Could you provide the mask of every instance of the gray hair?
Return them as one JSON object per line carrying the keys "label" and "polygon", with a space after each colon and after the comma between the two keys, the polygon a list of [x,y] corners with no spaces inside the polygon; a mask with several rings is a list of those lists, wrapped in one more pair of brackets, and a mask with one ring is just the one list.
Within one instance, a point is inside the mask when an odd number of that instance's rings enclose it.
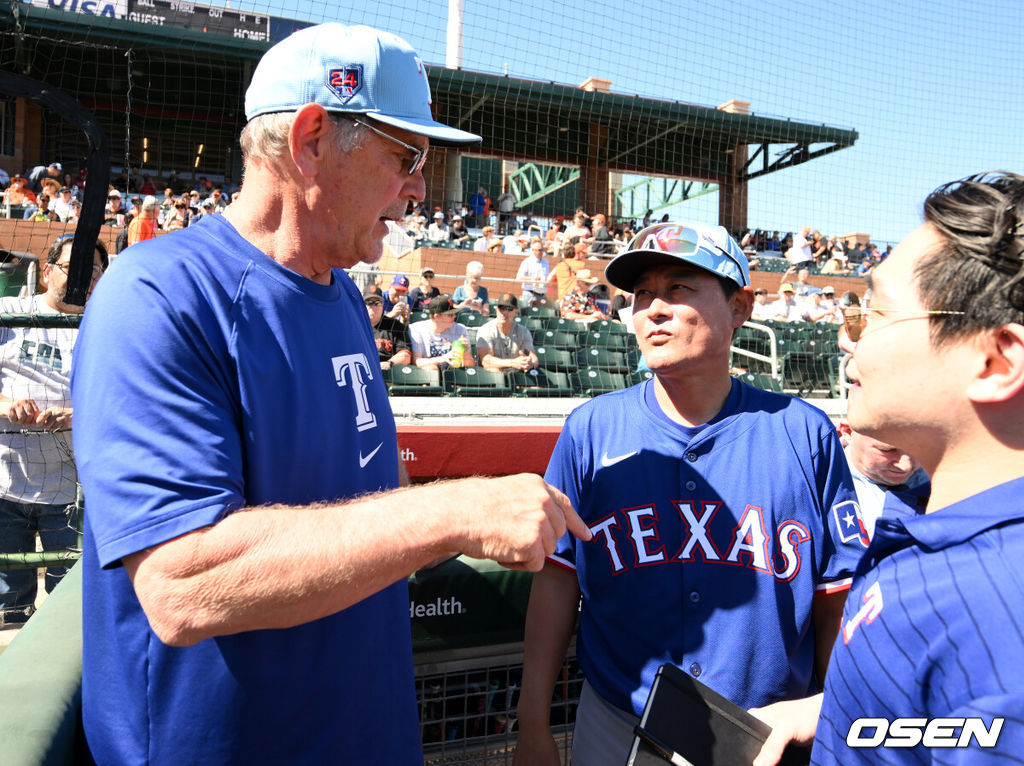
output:
{"label": "gray hair", "polygon": [[[247,123],[240,136],[240,144],[245,162],[258,161],[270,161],[285,153],[288,145],[288,136],[296,112],[281,112],[257,116]],[[355,122],[336,115],[331,115],[331,121],[335,128],[335,137],[338,148],[343,153],[348,154],[360,146],[364,137],[364,132],[359,130],[360,126]]]}
{"label": "gray hair", "polygon": [[483,263],[474,260],[467,263],[466,270],[466,276],[470,278],[474,277],[478,278],[482,276],[484,269]]}

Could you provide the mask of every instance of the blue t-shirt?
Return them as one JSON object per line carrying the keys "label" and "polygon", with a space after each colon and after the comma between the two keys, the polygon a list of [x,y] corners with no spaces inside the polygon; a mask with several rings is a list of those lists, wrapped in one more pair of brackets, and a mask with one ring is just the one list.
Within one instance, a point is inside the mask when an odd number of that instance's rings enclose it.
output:
{"label": "blue t-shirt", "polygon": [[[1024,522],[1021,497],[1024,492],[1024,477],[1003,484],[926,515],[916,515],[896,497],[889,497],[869,548],[857,569],[827,674],[824,701],[811,758],[817,764],[1024,763]],[[994,716],[1005,718],[994,748],[979,748],[977,736],[970,737],[970,748],[928,747],[851,747],[846,743],[855,719],[868,718],[891,720],[898,716],[923,719],[980,717],[987,732],[992,730]],[[858,725],[852,740],[883,741],[888,731]],[[962,728],[942,733],[959,740]]]}
{"label": "blue t-shirt", "polygon": [[735,381],[722,411],[706,425],[686,429],[667,418],[653,398],[651,380],[630,388],[595,398],[571,413],[558,441],[545,478],[565,493],[595,536],[588,543],[565,535],[550,560],[576,570],[583,598],[577,648],[583,672],[599,694],[618,708],[640,715],[659,665],[671,662],[741,706],[750,707],[804,696],[817,690],[813,672],[815,635],[810,613],[815,592],[845,589],[866,542],[857,525],[858,511],[849,470],[834,428],[822,412],[796,399],[766,392]]}
{"label": "blue t-shirt", "polygon": [[289,629],[257,630],[205,640],[185,649],[165,646],[150,629],[120,559],[213,523],[243,507],[339,500],[398,486],[396,434],[364,302],[349,278],[339,269],[328,286],[313,283],[278,264],[242,238],[223,216],[209,216],[194,227],[138,244],[117,259],[96,289],[81,327],[71,387],[75,413],[74,440],[85,497],[83,717],[88,743],[98,764],[353,763],[405,764],[422,762],[413,680],[407,585],[403,580],[337,614]]}

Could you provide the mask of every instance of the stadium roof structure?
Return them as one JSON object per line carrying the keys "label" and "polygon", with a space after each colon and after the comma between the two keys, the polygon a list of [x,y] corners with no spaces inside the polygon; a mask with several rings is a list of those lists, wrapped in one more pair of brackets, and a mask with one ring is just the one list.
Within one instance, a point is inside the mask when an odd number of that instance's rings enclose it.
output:
{"label": "stadium roof structure", "polygon": [[[742,179],[749,180],[853,145],[859,136],[855,130],[723,111],[716,108],[619,94],[584,90],[577,87],[439,67],[428,67],[438,118],[485,137],[480,151],[522,159],[579,164],[592,160],[594,124],[608,130],[596,154],[597,162],[616,172],[681,176],[719,181],[728,177],[732,152],[738,144],[758,147],[744,165]],[[770,158],[772,144],[788,145],[774,158]]]}
{"label": "stadium roof structure", "polygon": [[[609,172],[691,179],[720,186],[720,222],[732,228],[746,226],[746,182],[854,145],[859,135],[853,129],[725,111],[717,108],[428,65],[436,118],[483,136],[482,144],[463,151],[476,155],[580,168],[580,203],[591,209],[603,209],[608,199]],[[16,66],[23,73],[58,53],[66,71],[72,56],[80,56],[82,72],[95,72],[97,82],[106,82],[104,67],[113,67],[109,88],[99,89],[89,79],[56,83],[97,113],[98,120],[112,131],[110,146],[120,147],[125,113],[149,123],[142,126],[148,132],[220,130],[219,144],[231,144],[244,122],[241,98],[256,61],[271,44],[307,22],[207,8],[213,19],[174,15],[178,4],[165,0],[127,0],[132,19],[161,18],[160,23],[144,23],[18,3],[0,5],[0,26],[6,33],[0,41],[0,67]],[[145,103],[118,91],[118,63],[130,49],[132,68],[146,71]],[[212,72],[211,81],[177,88],[176,70],[183,66]],[[88,43],[107,52],[105,61],[96,61]],[[56,76],[44,66],[36,77]],[[163,163],[163,168],[183,165],[178,159]],[[18,47],[24,34],[32,38],[31,44]],[[193,122],[191,127],[174,124],[175,120]],[[231,161],[238,171],[237,151]]]}

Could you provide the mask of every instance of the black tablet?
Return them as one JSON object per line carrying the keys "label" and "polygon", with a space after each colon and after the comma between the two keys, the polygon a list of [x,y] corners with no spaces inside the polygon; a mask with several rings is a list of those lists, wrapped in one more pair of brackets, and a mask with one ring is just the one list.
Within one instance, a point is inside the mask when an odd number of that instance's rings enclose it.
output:
{"label": "black tablet", "polygon": [[[634,739],[627,766],[663,766],[666,762],[678,766],[750,766],[771,730],[768,725],[671,664],[664,664],[658,671]],[[809,763],[810,749],[790,746],[781,761],[784,766],[796,766]]]}

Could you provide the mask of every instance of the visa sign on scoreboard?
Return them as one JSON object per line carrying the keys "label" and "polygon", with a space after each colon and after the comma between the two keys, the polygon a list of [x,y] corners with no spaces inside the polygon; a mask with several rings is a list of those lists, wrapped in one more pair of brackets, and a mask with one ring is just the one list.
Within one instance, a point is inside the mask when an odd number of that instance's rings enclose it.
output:
{"label": "visa sign on scoreboard", "polygon": [[208,6],[181,0],[32,0],[33,6],[74,13],[112,18],[150,25],[171,27],[224,35],[256,41],[266,41],[270,39],[270,21],[268,15]]}

